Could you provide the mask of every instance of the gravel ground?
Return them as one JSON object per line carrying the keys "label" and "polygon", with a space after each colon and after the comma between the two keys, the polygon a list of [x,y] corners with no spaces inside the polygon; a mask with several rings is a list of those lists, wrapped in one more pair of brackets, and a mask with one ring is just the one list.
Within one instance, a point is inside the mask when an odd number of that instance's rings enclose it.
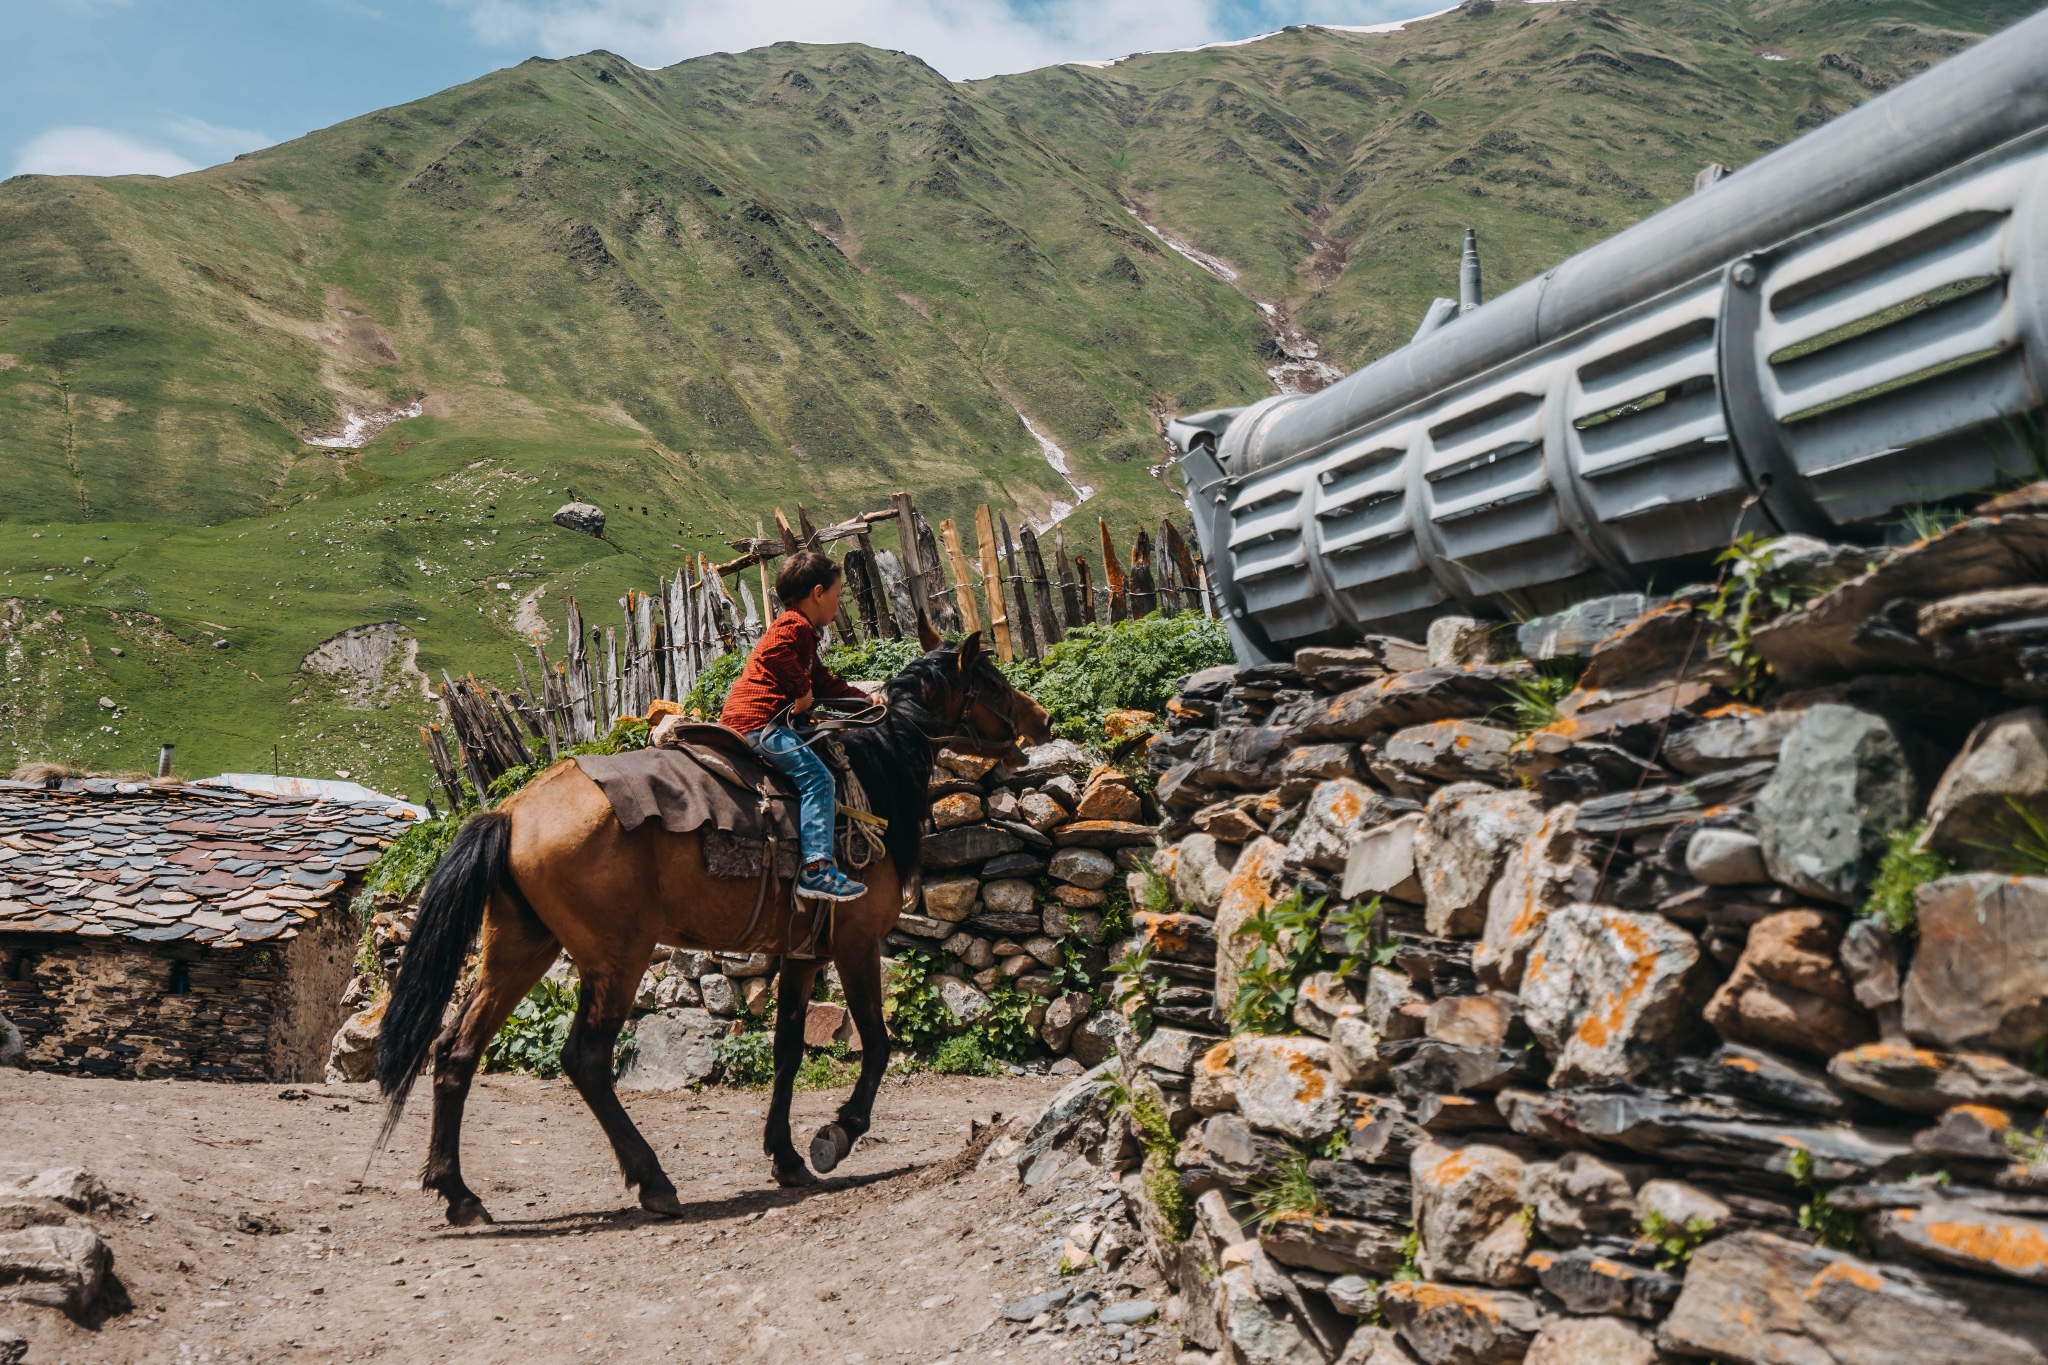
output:
{"label": "gravel ground", "polygon": [[[0,1302],[0,1322],[30,1339],[29,1365],[237,1361],[494,1362],[612,1357],[788,1362],[1172,1360],[1180,1343],[1168,1328],[1113,1339],[1097,1326],[1069,1332],[1003,1320],[1001,1306],[1054,1287],[1063,1227],[1110,1192],[1082,1173],[1040,1193],[1021,1190],[1007,1162],[979,1166],[971,1128],[999,1114],[1029,1116],[1058,1088],[1045,1077],[966,1078],[919,1075],[888,1083],[877,1102],[877,1125],[835,1175],[809,1191],[775,1188],[759,1144],[767,1093],[720,1090],[629,1095],[627,1104],[675,1180],[689,1213],[681,1220],[654,1219],[627,1198],[601,1132],[567,1082],[492,1075],[476,1082],[465,1132],[465,1175],[498,1220],[494,1226],[452,1230],[414,1180],[428,1134],[425,1086],[384,1154],[364,1170],[379,1116],[370,1087],[105,1081],[0,1071],[0,1180],[66,1164],[88,1167],[121,1197],[117,1208],[90,1217],[112,1250],[115,1283],[86,1322],[50,1310]],[[1063,1282],[1111,1301],[1137,1293],[1164,1300],[1157,1277],[1135,1257],[1116,1275],[1096,1271]],[[800,1149],[844,1097],[843,1090],[798,1094],[794,1125]]]}

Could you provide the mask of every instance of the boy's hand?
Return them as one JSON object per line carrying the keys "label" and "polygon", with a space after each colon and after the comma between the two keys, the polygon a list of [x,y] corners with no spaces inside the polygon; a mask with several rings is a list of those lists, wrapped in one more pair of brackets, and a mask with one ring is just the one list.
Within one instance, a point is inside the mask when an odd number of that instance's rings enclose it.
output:
{"label": "boy's hand", "polygon": [[814,694],[809,692],[791,704],[790,711],[792,715],[802,714],[812,707],[814,699]]}

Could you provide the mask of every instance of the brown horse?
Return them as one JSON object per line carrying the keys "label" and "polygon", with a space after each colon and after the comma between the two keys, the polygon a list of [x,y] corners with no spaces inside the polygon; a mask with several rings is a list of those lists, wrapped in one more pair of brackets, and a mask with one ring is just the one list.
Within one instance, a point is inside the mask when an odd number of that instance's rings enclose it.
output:
{"label": "brown horse", "polygon": [[[460,1225],[491,1220],[459,1171],[460,1127],[466,1095],[483,1048],[564,949],[576,965],[582,987],[561,1064],[611,1141],[626,1182],[649,1211],[681,1214],[675,1188],[621,1104],[613,1085],[613,1048],[657,945],[781,955],[774,1040],[775,1079],[764,1142],[778,1184],[816,1182],[791,1143],[788,1107],[803,1051],[802,1028],[820,960],[789,957],[787,914],[756,915],[757,881],[709,875],[697,834],[671,835],[655,820],[625,833],[601,789],[568,760],[552,767],[500,807],[474,816],[463,826],[428,884],[383,1023],[377,1061],[378,1084],[388,1101],[387,1136],[431,1047],[434,1061],[434,1115],[422,1186],[445,1197],[449,1222]],[[828,946],[863,1046],[860,1078],[848,1100],[811,1144],[812,1163],[823,1172],[838,1164],[866,1130],[890,1052],[883,1019],[882,938],[898,920],[904,891],[917,870],[935,752],[940,745],[1009,758],[1049,734],[1045,710],[1010,686],[974,636],[946,646],[927,627],[920,631],[928,652],[886,683],[887,715],[877,726],[841,732],[849,759],[877,814],[888,820],[887,855],[865,870],[868,894],[836,909]],[[479,931],[478,973],[452,1025],[439,1027]]]}

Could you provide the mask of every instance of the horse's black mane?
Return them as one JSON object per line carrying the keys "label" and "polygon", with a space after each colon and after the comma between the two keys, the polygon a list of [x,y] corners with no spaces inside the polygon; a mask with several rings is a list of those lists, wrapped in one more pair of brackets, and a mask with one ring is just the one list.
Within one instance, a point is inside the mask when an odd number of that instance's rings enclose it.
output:
{"label": "horse's black mane", "polygon": [[946,646],[913,660],[885,684],[888,712],[880,724],[840,731],[845,750],[876,814],[890,822],[885,841],[901,877],[910,878],[920,861],[923,822],[929,813],[928,787],[934,762],[934,747],[928,737],[948,732],[947,720],[929,708],[924,698],[948,695],[957,666],[958,646]]}

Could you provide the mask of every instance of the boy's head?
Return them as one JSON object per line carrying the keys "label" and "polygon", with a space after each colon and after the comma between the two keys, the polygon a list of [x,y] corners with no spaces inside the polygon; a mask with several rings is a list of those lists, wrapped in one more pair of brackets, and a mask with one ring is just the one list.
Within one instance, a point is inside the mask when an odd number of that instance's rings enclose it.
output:
{"label": "boy's head", "polygon": [[814,625],[823,626],[836,618],[843,586],[841,567],[823,554],[805,550],[787,559],[776,576],[775,589],[778,598],[786,609],[796,610]]}

